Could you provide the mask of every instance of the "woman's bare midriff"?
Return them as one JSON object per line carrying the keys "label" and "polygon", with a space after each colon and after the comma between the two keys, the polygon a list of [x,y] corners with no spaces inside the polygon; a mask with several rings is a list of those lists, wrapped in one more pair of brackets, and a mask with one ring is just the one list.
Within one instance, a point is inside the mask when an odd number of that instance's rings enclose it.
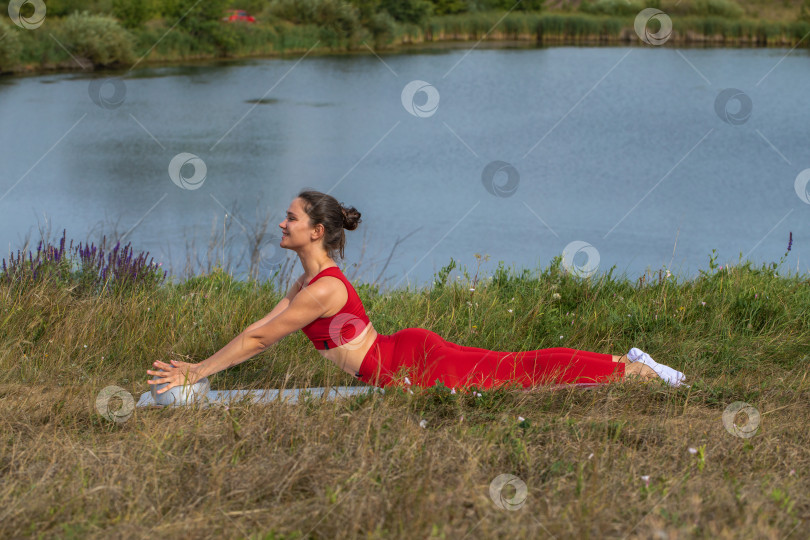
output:
{"label": "woman's bare midriff", "polygon": [[321,355],[334,363],[349,374],[354,375],[358,372],[364,358],[376,339],[377,333],[370,321],[369,323],[359,335],[344,345],[328,349],[318,350]]}
{"label": "woman's bare midriff", "polygon": [[[339,367],[351,375],[355,375],[358,371],[366,354],[373,344],[377,337],[377,333],[370,320],[368,324],[358,336],[343,345],[329,349],[317,350],[323,357],[333,362]],[[322,318],[333,316],[340,310],[335,308],[334,313],[322,315]],[[331,278],[337,281],[341,281],[332,275],[325,278]],[[303,289],[300,287],[298,293]],[[305,281],[309,284],[309,279]]]}

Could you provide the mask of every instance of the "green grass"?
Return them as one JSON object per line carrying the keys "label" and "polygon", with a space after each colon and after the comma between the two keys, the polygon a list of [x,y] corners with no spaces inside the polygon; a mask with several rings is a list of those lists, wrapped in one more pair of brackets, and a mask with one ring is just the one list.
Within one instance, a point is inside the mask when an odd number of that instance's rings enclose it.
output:
{"label": "green grass", "polygon": [[[464,281],[447,282],[455,260],[436,274],[432,287],[422,290],[394,290],[382,294],[377,284],[355,284],[377,331],[387,334],[412,325],[431,329],[452,342],[495,350],[525,350],[560,346],[621,355],[633,346],[654,351],[659,360],[690,373],[691,380],[732,377],[739,385],[748,374],[780,376],[804,364],[810,319],[810,293],[807,276],[797,276],[784,261],[755,268],[750,261],[720,269],[711,258],[712,268],[691,281],[657,271],[633,281],[612,275],[615,268],[584,280],[565,272],[559,257],[540,271],[510,271],[501,262],[491,276],[470,275],[464,268]],[[150,360],[174,354],[202,361],[253,322],[264,316],[287,292],[274,285],[296,277],[277,274],[274,281],[239,281],[220,269],[182,282],[105,295],[79,294],[69,281],[38,281],[6,287],[0,302],[0,338],[4,344],[0,364],[0,382],[51,383],[62,368],[73,363],[81,371],[133,379]],[[334,374],[342,384],[353,380],[323,365],[303,333],[295,333],[253,360],[221,374],[227,385],[252,383],[262,376],[264,384],[281,385],[290,370],[310,358],[317,364],[312,385],[326,384]],[[292,384],[304,384],[304,379],[293,379]]]}

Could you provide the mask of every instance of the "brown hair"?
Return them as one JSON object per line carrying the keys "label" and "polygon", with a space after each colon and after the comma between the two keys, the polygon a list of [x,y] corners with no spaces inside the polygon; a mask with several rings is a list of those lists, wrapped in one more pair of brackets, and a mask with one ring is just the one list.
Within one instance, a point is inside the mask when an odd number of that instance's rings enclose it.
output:
{"label": "brown hair", "polygon": [[340,258],[344,259],[345,233],[342,229],[355,230],[362,221],[360,213],[353,207],[347,207],[340,203],[332,196],[315,190],[303,190],[296,196],[302,200],[304,209],[309,218],[309,224],[312,228],[319,224],[323,224],[325,231],[323,243],[329,257],[333,259],[339,253]]}

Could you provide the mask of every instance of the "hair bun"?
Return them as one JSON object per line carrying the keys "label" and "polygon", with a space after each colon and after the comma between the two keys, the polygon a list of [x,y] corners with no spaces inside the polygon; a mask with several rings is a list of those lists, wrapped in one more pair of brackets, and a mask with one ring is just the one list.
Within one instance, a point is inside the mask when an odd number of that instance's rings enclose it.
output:
{"label": "hair bun", "polygon": [[361,214],[353,207],[349,208],[342,206],[343,222],[343,227],[348,230],[355,230],[361,222],[360,218]]}

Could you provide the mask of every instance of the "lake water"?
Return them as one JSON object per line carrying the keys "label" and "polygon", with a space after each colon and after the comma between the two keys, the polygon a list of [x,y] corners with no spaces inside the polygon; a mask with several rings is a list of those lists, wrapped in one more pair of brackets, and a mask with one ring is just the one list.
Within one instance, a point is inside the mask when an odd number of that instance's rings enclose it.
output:
{"label": "lake water", "polygon": [[[424,286],[453,257],[475,274],[475,253],[490,255],[480,272],[490,276],[500,260],[510,267],[537,271],[566,250],[571,267],[582,275],[609,271],[634,277],[665,266],[683,277],[694,277],[717,248],[719,265],[747,258],[757,263],[776,261],[785,253],[790,231],[794,241],[783,270],[807,272],[810,254],[806,247],[810,210],[803,171],[809,167],[810,57],[805,49],[681,49],[654,47],[469,48],[463,47],[408,54],[288,57],[177,67],[140,67],[128,72],[86,72],[0,78],[0,243],[4,257],[30,234],[34,248],[46,223],[56,239],[64,227],[76,243],[118,233],[178,276],[186,269],[191,244],[204,267],[211,234],[220,235],[210,257],[232,256],[232,273],[244,276],[250,234],[263,216],[271,217],[260,254],[270,263],[278,261],[278,226],[290,201],[305,186],[326,192],[361,211],[363,223],[347,237],[346,264],[360,263],[346,275],[363,283],[375,280],[383,269],[384,287]],[[223,217],[233,212],[223,248]],[[175,159],[181,153],[194,154],[200,160]]]}

